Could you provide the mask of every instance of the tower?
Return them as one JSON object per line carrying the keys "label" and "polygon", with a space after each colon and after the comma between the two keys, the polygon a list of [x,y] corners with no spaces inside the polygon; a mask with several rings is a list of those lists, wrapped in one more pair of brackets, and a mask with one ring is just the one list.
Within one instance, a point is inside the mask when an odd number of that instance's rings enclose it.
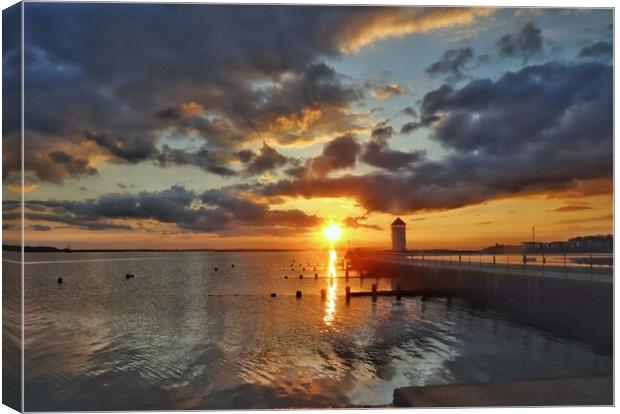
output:
{"label": "tower", "polygon": [[407,250],[406,245],[406,223],[398,217],[397,219],[392,222],[391,227],[392,251],[397,252],[404,252]]}

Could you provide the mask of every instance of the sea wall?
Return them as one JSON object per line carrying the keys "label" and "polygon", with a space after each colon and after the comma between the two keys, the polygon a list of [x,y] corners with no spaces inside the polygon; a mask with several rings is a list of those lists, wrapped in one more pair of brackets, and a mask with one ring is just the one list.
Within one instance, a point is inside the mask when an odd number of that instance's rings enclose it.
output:
{"label": "sea wall", "polygon": [[585,343],[592,345],[602,352],[611,353],[613,349],[613,284],[587,281],[546,278],[523,275],[496,274],[469,269],[451,269],[397,264],[361,259],[352,264],[354,269],[363,270],[364,275],[369,278],[386,277],[392,279],[392,288],[418,292],[422,296],[437,296],[467,300],[474,307],[488,308],[504,313],[517,322]]}

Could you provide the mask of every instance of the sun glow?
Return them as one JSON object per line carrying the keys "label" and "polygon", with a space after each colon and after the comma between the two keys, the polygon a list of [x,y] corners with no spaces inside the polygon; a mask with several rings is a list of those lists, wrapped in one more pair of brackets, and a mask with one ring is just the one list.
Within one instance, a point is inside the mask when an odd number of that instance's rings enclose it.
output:
{"label": "sun glow", "polygon": [[324,237],[331,243],[333,243],[339,240],[341,236],[342,232],[341,228],[338,224],[331,222],[324,228],[323,233]]}

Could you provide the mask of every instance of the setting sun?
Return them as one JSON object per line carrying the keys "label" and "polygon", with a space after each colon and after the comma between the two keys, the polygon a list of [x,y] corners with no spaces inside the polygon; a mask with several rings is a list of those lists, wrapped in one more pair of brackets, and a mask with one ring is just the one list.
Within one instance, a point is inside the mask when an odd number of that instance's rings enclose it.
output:
{"label": "setting sun", "polygon": [[339,225],[332,222],[331,222],[324,228],[323,233],[324,237],[331,243],[335,242],[340,239],[342,231]]}

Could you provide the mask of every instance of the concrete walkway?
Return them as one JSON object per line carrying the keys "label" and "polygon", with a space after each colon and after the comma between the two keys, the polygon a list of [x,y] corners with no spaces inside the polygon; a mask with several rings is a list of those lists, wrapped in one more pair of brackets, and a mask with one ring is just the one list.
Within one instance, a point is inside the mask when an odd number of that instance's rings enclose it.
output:
{"label": "concrete walkway", "polygon": [[565,406],[586,405],[590,406],[613,405],[613,379],[610,375],[602,377],[587,377],[562,379],[533,380],[490,383],[454,385],[420,386],[399,388],[394,391],[394,406],[399,407],[486,407],[509,406]]}
{"label": "concrete walkway", "polygon": [[422,259],[418,257],[413,257],[405,255],[390,255],[378,254],[367,257],[372,260],[380,262],[422,267],[432,267],[448,269],[473,270],[489,273],[542,278],[548,278],[590,281],[606,283],[613,283],[613,267],[600,267],[592,268],[580,266],[569,266],[565,267],[557,266],[545,266],[529,264],[525,266],[516,264],[506,264],[499,262],[495,264],[482,262],[470,261],[457,262],[446,259]]}

